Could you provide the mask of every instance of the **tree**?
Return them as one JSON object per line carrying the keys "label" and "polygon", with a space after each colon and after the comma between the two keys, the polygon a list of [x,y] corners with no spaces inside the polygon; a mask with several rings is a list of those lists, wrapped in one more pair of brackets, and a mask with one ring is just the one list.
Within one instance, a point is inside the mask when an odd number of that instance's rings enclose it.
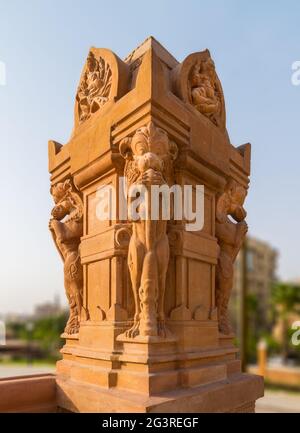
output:
{"label": "tree", "polygon": [[60,349],[62,344],[62,340],[60,337],[64,329],[67,318],[67,313],[63,313],[55,316],[51,316],[39,319],[34,322],[33,336],[33,340],[38,342],[45,355],[51,358],[56,358]]}
{"label": "tree", "polygon": [[296,314],[300,314],[300,284],[284,283],[275,283],[272,288],[272,300],[275,305],[277,314],[282,323],[282,357],[283,363],[286,363],[288,357],[289,351],[289,337],[288,333],[289,329],[289,316],[294,313]]}
{"label": "tree", "polygon": [[[68,316],[68,312],[63,312],[56,315],[35,319],[31,319],[30,321],[22,323],[9,323],[7,328],[13,337],[19,339],[29,342],[32,341],[42,352],[45,359],[57,359],[59,355],[59,351],[64,341],[59,337],[63,332]],[[29,322],[31,325],[30,330],[28,326]]]}

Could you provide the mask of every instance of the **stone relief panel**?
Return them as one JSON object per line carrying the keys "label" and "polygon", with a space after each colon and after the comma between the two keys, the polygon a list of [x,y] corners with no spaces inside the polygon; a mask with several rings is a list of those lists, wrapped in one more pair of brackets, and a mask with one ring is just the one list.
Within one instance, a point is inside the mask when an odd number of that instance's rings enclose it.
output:
{"label": "stone relief panel", "polygon": [[216,268],[216,304],[218,312],[219,328],[220,332],[226,335],[231,334],[232,330],[229,322],[228,313],[228,305],[233,284],[234,263],[242,244],[248,229],[245,219],[247,214],[243,206],[247,193],[246,189],[233,180],[229,180],[224,192],[218,197],[216,208],[216,235],[220,249],[217,267]]}
{"label": "stone relief panel", "polygon": [[88,302],[88,308],[90,319],[95,322],[102,321],[106,319],[106,315],[110,307],[110,290],[108,291],[103,290],[103,287],[110,287],[110,259],[104,259],[87,264],[87,280],[89,285]]}
{"label": "stone relief panel", "polygon": [[80,317],[82,308],[83,286],[83,272],[80,255],[80,239],[83,234],[83,204],[80,195],[69,178],[64,182],[60,182],[51,187],[51,193],[54,200],[55,204],[51,212],[51,218],[49,222],[49,228],[55,244],[60,255],[64,263],[64,281],[65,289],[69,304],[70,312],[69,318],[65,328],[65,334],[77,334],[80,326]]}
{"label": "stone relief panel", "polygon": [[216,126],[223,130],[226,128],[226,121],[225,104],[223,92],[221,84],[216,72],[215,65],[209,51],[205,51],[189,55],[184,61],[173,69],[172,74],[173,89],[176,95],[184,101],[192,106],[200,113],[211,121]]}
{"label": "stone relief panel", "polygon": [[79,123],[81,123],[88,119],[92,114],[96,112],[109,100],[112,82],[112,71],[110,66],[101,56],[97,58],[91,50],[87,58],[86,69],[83,75],[77,91],[76,99],[78,103],[78,109]]}
{"label": "stone relief panel", "polygon": [[91,117],[97,113],[106,112],[107,106],[117,102],[123,96],[128,93],[131,73],[130,66],[123,61],[109,49],[91,47],[81,74],[75,100],[74,119],[74,126],[71,138],[77,133],[77,128],[81,129]]}
{"label": "stone relief panel", "polygon": [[222,103],[221,101],[222,95],[219,88],[213,59],[209,58],[205,60],[197,62],[192,69],[189,80],[190,96],[191,102],[198,111],[211,120],[216,126],[220,126],[221,122],[221,115]]}

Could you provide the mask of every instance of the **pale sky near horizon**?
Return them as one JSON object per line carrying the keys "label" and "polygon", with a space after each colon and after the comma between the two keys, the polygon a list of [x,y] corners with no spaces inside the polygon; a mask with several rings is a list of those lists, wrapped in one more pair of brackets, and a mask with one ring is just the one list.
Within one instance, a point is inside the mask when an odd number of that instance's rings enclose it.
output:
{"label": "pale sky near horizon", "polygon": [[64,299],[62,265],[48,231],[48,220],[52,204],[49,192],[49,178],[47,166],[47,141],[51,138],[65,144],[72,131],[74,99],[78,80],[90,46],[111,48],[122,59],[150,35],[154,36],[180,61],[193,52],[209,48],[213,57],[225,92],[228,130],[233,145],[252,142],[252,164],[251,187],[246,204],[250,234],[268,242],[280,252],[278,275],[284,279],[300,278],[299,240],[300,134],[300,87],[291,85],[292,63],[300,59],[300,4],[299,0],[271,1],[215,0],[211,2],[198,0],[120,1],[47,0],[0,0],[0,61],[6,64],[6,86],[0,86],[0,132],[1,154],[0,158],[1,200],[0,224],[1,230],[0,267],[0,312],[30,312],[34,304],[52,299],[57,292]]}

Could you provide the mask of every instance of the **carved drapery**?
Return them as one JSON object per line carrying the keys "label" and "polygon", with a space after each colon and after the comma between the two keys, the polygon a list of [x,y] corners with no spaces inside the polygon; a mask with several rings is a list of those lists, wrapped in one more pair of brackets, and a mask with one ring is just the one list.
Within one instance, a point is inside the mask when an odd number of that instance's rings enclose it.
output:
{"label": "carved drapery", "polygon": [[80,253],[79,249],[80,243],[80,239],[83,233],[83,204],[80,195],[69,178],[64,182],[60,182],[50,188],[55,204],[51,212],[51,218],[49,222],[49,228],[58,251],[64,263],[64,283],[70,309],[70,314],[65,329],[65,334],[74,334],[78,333],[80,324],[80,316],[82,307],[83,285],[83,272],[80,257]]}
{"label": "carved drapery", "polygon": [[[248,229],[247,224],[245,220],[246,216],[246,212],[243,206],[247,193],[246,189],[238,184],[234,181],[230,180],[227,185],[224,192],[218,197],[216,208],[216,235],[220,249],[216,273],[216,304],[218,311],[219,328],[220,332],[227,335],[232,332],[228,317],[228,305],[233,284],[234,263],[242,244]],[[231,216],[236,222],[236,223],[227,217]]]}
{"label": "carved drapery", "polygon": [[135,304],[134,324],[126,333],[126,337],[133,338],[137,336],[146,337],[167,337],[167,332],[165,325],[164,302],[166,276],[169,260],[169,242],[167,234],[167,221],[162,219],[151,220],[151,185],[169,185],[172,181],[173,162],[177,155],[177,145],[169,140],[167,133],[150,122],[148,125],[137,130],[133,137],[124,138],[120,145],[120,153],[126,160],[124,174],[126,178],[128,189],[134,185],[144,185],[149,193],[147,200],[149,200],[146,218],[132,221],[132,235],[130,239],[128,254],[128,261]]}

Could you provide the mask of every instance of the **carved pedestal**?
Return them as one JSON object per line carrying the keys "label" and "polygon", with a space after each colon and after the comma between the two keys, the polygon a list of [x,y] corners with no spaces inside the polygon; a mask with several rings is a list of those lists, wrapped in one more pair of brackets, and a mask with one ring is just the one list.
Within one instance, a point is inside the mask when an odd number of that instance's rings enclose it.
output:
{"label": "carved pedestal", "polygon": [[[263,381],[260,377],[241,373],[240,363],[227,316],[227,309],[232,283],[233,264],[247,230],[243,205],[248,187],[250,170],[250,144],[233,148],[226,132],[224,99],[221,86],[208,51],[192,54],[180,63],[153,38],[149,38],[123,61],[109,50],[92,48],[81,76],[75,104],[75,126],[69,142],[63,146],[49,141],[49,167],[55,204],[50,224],[55,242],[64,262],[66,292],[70,303],[71,316],[63,336],[66,342],[62,350],[62,360],[57,363],[58,406],[72,411],[119,412],[238,412],[254,411],[255,400],[263,395]],[[121,211],[122,203],[131,203],[129,189],[143,186],[147,192],[154,185],[161,187],[191,185],[195,202],[198,185],[204,185],[204,214],[203,227],[196,231],[187,230],[187,221],[174,218],[173,211],[168,221],[160,217],[153,221],[149,218],[136,220],[131,213]],[[101,199],[116,190],[116,212],[104,219]],[[122,194],[122,178],[126,180],[127,190]],[[151,206],[144,211],[148,216]]]}

